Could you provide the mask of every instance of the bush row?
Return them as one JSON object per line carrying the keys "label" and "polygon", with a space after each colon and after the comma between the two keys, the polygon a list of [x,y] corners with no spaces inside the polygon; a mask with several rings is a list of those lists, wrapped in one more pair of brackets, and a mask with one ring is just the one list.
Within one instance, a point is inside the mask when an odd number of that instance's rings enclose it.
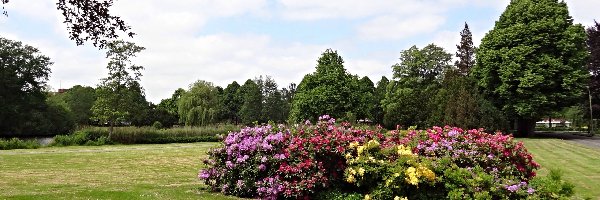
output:
{"label": "bush row", "polygon": [[347,123],[335,124],[335,120],[324,115],[315,126],[308,123],[289,128],[271,125],[248,128],[228,134],[224,141],[223,146],[209,151],[209,158],[203,162],[208,166],[199,172],[198,177],[213,190],[232,195],[265,199],[468,199],[556,199],[573,195],[572,185],[562,181],[560,175],[551,172],[552,177],[536,177],[536,171],[539,166],[521,143],[514,141],[512,137],[500,133],[489,134],[479,130],[465,130],[451,127],[436,127],[426,130],[392,131],[357,129]]}
{"label": "bush row", "polygon": [[14,138],[10,139],[0,139],[0,150],[20,149],[35,149],[40,147],[42,145],[36,140],[22,140],[17,138]]}
{"label": "bush row", "polygon": [[153,127],[115,127],[110,139],[108,138],[110,130],[106,127],[91,127],[85,128],[70,135],[62,135],[54,137],[54,146],[87,145],[99,145],[119,143],[120,144],[153,144],[176,143],[211,142],[216,142],[221,141],[223,136],[232,131],[240,131],[239,127],[235,125],[217,125],[219,126],[196,127],[186,127],[165,129],[161,129]]}

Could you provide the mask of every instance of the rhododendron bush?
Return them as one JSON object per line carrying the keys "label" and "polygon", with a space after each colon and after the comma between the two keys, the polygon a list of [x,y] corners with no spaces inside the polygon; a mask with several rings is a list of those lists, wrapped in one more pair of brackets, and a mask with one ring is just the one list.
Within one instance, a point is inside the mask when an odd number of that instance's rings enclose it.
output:
{"label": "rhododendron bush", "polygon": [[[335,119],[325,115],[314,125],[308,121],[290,128],[268,125],[244,128],[239,132],[232,132],[224,139],[223,146],[209,151],[209,158],[205,160],[206,168],[202,169],[198,175],[212,190],[235,196],[265,199],[290,199],[343,198],[343,194],[359,195],[365,199],[436,199],[440,198],[459,199],[508,199],[535,198],[560,195],[549,195],[541,181],[534,181],[539,166],[521,143],[513,141],[512,137],[501,133],[489,134],[479,130],[464,130],[452,127],[434,127],[427,130],[391,131],[387,132],[379,128],[372,130],[354,128],[348,123],[336,124]],[[333,190],[337,191],[334,196],[325,194]]]}

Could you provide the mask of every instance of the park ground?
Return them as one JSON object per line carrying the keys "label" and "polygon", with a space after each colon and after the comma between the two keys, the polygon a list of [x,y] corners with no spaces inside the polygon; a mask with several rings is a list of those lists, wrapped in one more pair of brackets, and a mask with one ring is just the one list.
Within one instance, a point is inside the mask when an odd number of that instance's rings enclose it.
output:
{"label": "park ground", "polygon": [[[218,143],[192,143],[186,144],[134,145],[55,147],[37,149],[0,151],[0,199],[236,199],[215,193],[207,192],[197,177],[198,170],[204,165],[200,161],[206,157],[206,152],[209,148],[218,146]],[[545,175],[549,169],[560,168],[564,173],[564,178],[576,185],[576,197],[600,199],[600,191],[597,187],[600,183],[600,148],[568,138],[559,139],[543,137],[542,138],[520,139],[542,166],[540,174]]]}

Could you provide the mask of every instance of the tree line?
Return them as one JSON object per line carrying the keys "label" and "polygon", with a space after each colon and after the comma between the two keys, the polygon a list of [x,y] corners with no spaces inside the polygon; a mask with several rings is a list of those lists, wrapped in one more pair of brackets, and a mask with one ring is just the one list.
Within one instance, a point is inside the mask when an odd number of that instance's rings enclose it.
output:
{"label": "tree line", "polygon": [[224,88],[200,79],[185,89],[178,88],[170,98],[164,99],[157,105],[146,101],[143,88],[139,84],[142,67],[129,62],[129,58],[144,49],[128,42],[117,41],[106,43],[109,74],[96,88],[75,86],[63,94],[49,94],[43,90],[48,77],[50,61],[34,48],[15,41],[2,39],[0,55],[3,63],[1,96],[0,131],[4,134],[60,132],[59,128],[89,124],[114,126],[126,124],[145,126],[158,123],[168,127],[174,125],[200,126],[218,123],[253,124],[271,121],[279,123],[294,123],[315,119],[323,113],[345,121],[380,124],[388,128],[416,126],[451,125],[466,128],[485,128],[489,130],[517,129],[517,135],[527,135],[533,130],[536,121],[569,107],[584,110],[587,88],[592,97],[594,112],[598,114],[600,92],[598,70],[600,66],[599,35],[599,23],[585,29],[581,24],[574,24],[565,2],[547,0],[539,2],[527,1],[512,1],[490,31],[484,37],[479,47],[474,47],[469,26],[465,23],[453,62],[453,55],[435,44],[422,47],[413,46],[401,52],[398,63],[392,66],[393,77],[383,77],[375,83],[365,76],[354,75],[346,71],[343,58],[335,50],[326,49],[317,60],[315,71],[304,76],[299,84],[280,88],[271,76],[262,76],[246,80],[241,86],[236,80]]}

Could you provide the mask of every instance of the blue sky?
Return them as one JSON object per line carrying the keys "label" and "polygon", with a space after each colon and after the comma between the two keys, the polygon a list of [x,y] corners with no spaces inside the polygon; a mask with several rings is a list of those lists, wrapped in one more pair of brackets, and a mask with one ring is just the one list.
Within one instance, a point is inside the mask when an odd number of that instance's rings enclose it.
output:
{"label": "blue sky", "polygon": [[[398,61],[399,52],[413,45],[421,47],[433,42],[454,54],[464,22],[469,22],[476,46],[488,30],[490,30],[509,1],[503,0],[333,0],[326,1],[310,0],[186,0],[169,1],[168,5],[161,0],[117,0],[111,12],[123,18],[138,35],[128,40],[148,48],[133,60],[146,68],[142,80],[148,100],[156,103],[169,96],[178,88],[186,88],[195,80],[206,80],[223,87],[235,80],[239,82],[262,75],[271,75],[282,88],[292,82],[299,83],[305,74],[313,72],[319,55],[328,47],[338,51],[346,61],[345,66],[350,73],[370,77],[373,82],[377,82],[381,76],[392,76],[391,66]],[[12,1],[5,6],[9,16],[0,18],[0,36],[20,41],[38,48],[54,62],[49,84],[54,89],[83,85],[94,86],[107,74],[105,53],[89,44],[78,46],[70,40],[60,14],[55,8],[54,0],[39,0],[34,3],[23,1]],[[574,22],[590,26],[595,18],[600,18],[595,12],[600,5],[600,0],[567,0]]]}

